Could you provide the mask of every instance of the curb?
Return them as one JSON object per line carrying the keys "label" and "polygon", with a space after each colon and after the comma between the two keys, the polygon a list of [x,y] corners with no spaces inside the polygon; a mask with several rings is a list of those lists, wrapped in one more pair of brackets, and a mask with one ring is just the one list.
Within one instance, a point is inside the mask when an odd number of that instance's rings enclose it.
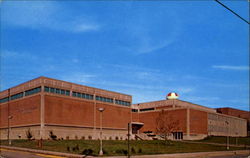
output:
{"label": "curb", "polygon": [[[250,151],[248,150],[237,150],[233,151],[224,151],[206,152],[202,152],[188,153],[184,153],[168,154],[150,155],[138,155],[132,156],[130,157],[137,158],[196,158],[194,157],[203,158],[207,158],[213,156],[225,156],[242,155],[250,155]],[[128,158],[125,156],[111,156],[109,157],[101,157],[104,158]]]}
{"label": "curb", "polygon": [[30,152],[35,153],[46,154],[50,155],[59,156],[71,158],[90,158],[94,156],[88,156],[75,154],[65,153],[52,151],[42,150],[34,149],[24,148],[18,147],[2,146],[1,144],[0,148],[13,150],[22,151]]}
{"label": "curb", "polygon": [[[169,158],[189,158],[200,157],[204,158],[212,156],[223,156],[242,155],[250,155],[250,151],[248,150],[236,150],[234,151],[223,151],[207,152],[203,152],[187,153],[183,153],[167,154],[149,155],[133,155],[130,157],[137,158],[162,158],[160,157]],[[42,150],[32,149],[17,147],[4,146],[0,146],[0,148],[14,150],[30,152],[35,153],[46,154],[50,155],[66,157],[71,158],[95,158],[92,156],[87,156],[83,155],[73,154],[58,152]],[[103,158],[125,158],[128,156],[110,156],[108,157],[101,157]]]}

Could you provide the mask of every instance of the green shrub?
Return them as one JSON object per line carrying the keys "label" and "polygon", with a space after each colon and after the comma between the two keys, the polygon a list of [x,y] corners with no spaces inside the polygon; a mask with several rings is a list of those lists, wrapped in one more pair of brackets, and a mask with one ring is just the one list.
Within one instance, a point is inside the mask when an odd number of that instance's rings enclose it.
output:
{"label": "green shrub", "polygon": [[70,152],[70,148],[71,147],[67,146],[67,151]]}
{"label": "green shrub", "polygon": [[56,140],[57,138],[58,137],[54,134],[52,130],[50,132],[49,130],[49,135],[52,140]]}
{"label": "green shrub", "polygon": [[135,154],[136,152],[136,151],[132,146],[131,151],[131,153]]}
{"label": "green shrub", "polygon": [[31,140],[33,136],[32,131],[31,133],[30,127],[26,132],[26,136],[28,140]]}
{"label": "green shrub", "polygon": [[88,136],[88,139],[91,140],[92,140],[92,136]]}
{"label": "green shrub", "polygon": [[76,146],[71,149],[74,151],[79,151],[79,145],[77,144]]}
{"label": "green shrub", "polygon": [[142,153],[142,149],[140,148],[139,147],[138,153]]}
{"label": "green shrub", "polygon": [[122,154],[127,155],[128,153],[128,151],[124,149],[117,149],[115,152],[118,154]]}
{"label": "green shrub", "polygon": [[91,149],[84,149],[82,152],[83,155],[92,155],[93,154],[93,150]]}

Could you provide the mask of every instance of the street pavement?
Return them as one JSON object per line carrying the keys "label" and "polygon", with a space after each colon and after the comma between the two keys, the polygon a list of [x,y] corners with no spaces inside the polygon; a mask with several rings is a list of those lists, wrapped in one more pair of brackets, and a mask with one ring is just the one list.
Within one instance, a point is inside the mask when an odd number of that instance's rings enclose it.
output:
{"label": "street pavement", "polygon": [[[207,152],[187,153],[166,154],[156,155],[134,155],[130,157],[132,158],[250,158],[249,153],[250,155],[250,150],[239,150],[237,151],[227,151]],[[7,147],[4,148],[0,148],[0,158],[53,158],[74,157],[79,157],[83,158],[84,156],[72,154],[62,153],[57,152],[45,151],[30,149],[11,147],[5,148]],[[113,156],[111,157],[106,157],[109,158],[127,158],[127,156]],[[91,156],[86,156],[89,157],[93,157]]]}
{"label": "street pavement", "polygon": [[248,155],[247,154],[243,155],[245,154],[241,155],[237,155],[229,156],[218,156],[210,157],[208,158],[250,158],[250,156],[248,157]]}
{"label": "street pavement", "polygon": [[1,154],[0,158],[64,158],[62,157],[56,156],[44,154],[35,153],[20,151],[11,150],[7,149],[2,149],[1,147],[0,152],[0,156]]}

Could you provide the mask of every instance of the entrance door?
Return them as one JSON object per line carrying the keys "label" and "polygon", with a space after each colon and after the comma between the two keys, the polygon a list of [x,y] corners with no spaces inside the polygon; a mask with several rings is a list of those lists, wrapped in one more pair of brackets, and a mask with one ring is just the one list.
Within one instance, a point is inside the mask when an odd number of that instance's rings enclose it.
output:
{"label": "entrance door", "polygon": [[182,140],[183,138],[183,132],[173,132],[173,136],[174,140]]}

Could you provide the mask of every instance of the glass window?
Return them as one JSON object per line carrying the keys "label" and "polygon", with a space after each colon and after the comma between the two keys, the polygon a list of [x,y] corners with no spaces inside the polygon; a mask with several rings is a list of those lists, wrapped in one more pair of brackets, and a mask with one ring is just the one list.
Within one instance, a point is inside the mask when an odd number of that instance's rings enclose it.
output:
{"label": "glass window", "polygon": [[56,89],[56,93],[59,94],[60,94],[60,89]]}
{"label": "glass window", "polygon": [[83,93],[82,96],[82,98],[86,98],[86,94]]}
{"label": "glass window", "polygon": [[55,88],[50,88],[50,92],[53,93],[55,92]]}
{"label": "glass window", "polygon": [[90,95],[88,94],[86,94],[86,99],[89,99],[90,97]]}
{"label": "glass window", "polygon": [[9,98],[8,97],[0,99],[0,103],[8,102],[9,100]]}
{"label": "glass window", "polygon": [[16,94],[11,96],[11,100],[17,99],[23,97],[23,92]]}
{"label": "glass window", "polygon": [[66,90],[66,95],[69,96],[70,95],[70,91],[68,90]]}
{"label": "glass window", "polygon": [[77,97],[81,98],[81,93],[77,93]]}
{"label": "glass window", "polygon": [[76,97],[76,94],[78,93],[74,92],[73,91],[72,96]]}
{"label": "glass window", "polygon": [[36,88],[37,90],[37,92],[41,92],[41,87]]}
{"label": "glass window", "polygon": [[93,95],[89,95],[89,99],[93,100]]}
{"label": "glass window", "polygon": [[65,95],[63,94],[65,94],[65,90],[61,90],[61,94]]}
{"label": "glass window", "polygon": [[44,91],[45,89],[45,92],[49,92],[50,90],[50,88],[49,87],[45,87]]}

